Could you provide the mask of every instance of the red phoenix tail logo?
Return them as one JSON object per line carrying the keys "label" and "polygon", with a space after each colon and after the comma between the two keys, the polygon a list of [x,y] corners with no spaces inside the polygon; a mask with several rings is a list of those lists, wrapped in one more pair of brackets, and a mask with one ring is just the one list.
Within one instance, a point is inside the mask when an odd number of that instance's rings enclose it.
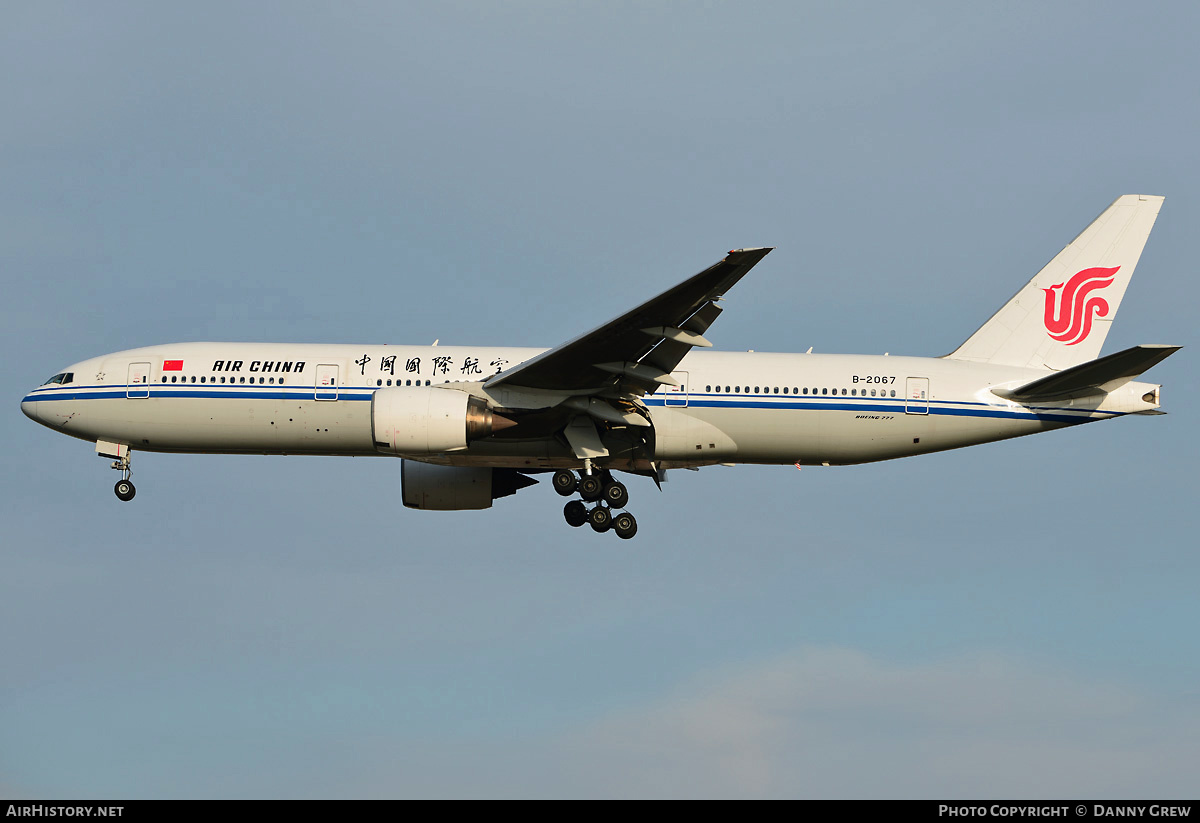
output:
{"label": "red phoenix tail logo", "polygon": [[1092,292],[1110,286],[1119,267],[1109,268],[1090,268],[1079,271],[1064,284],[1060,283],[1046,289],[1044,324],[1050,337],[1068,345],[1075,345],[1086,339],[1091,331],[1093,317],[1107,317],[1109,310],[1109,303],[1101,296],[1089,296]]}

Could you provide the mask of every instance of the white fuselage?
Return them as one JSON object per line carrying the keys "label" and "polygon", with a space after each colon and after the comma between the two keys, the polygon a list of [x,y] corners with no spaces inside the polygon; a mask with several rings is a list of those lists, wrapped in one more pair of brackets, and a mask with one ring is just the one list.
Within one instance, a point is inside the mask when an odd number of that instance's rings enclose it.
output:
{"label": "white fuselage", "polygon": [[[1107,395],[1032,407],[1008,401],[991,391],[1025,384],[1049,372],[936,358],[700,351],[689,353],[673,374],[682,387],[665,387],[643,399],[655,431],[654,462],[659,469],[727,463],[800,464],[850,464],[894,458],[993,441],[1157,408],[1153,384],[1130,383]],[[134,450],[166,452],[355,455],[379,455],[372,429],[372,397],[380,388],[469,383],[497,409],[530,405],[530,396],[501,389],[488,393],[481,382],[544,351],[530,348],[232,343],[184,343],[130,350],[83,361],[68,368],[72,382],[40,386],[22,399],[24,413],[47,426],[80,439],[126,444]],[[490,437],[455,452],[401,456],[450,465],[531,468],[578,467],[579,460],[559,437],[524,437],[519,426],[502,437]],[[643,469],[648,457],[617,450],[599,464],[616,469]]]}

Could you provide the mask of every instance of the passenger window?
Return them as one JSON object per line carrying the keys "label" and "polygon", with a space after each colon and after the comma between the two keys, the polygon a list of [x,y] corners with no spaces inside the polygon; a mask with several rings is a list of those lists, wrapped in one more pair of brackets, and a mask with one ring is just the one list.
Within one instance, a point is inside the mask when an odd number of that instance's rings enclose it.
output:
{"label": "passenger window", "polygon": [[846,396],[847,394],[847,389],[845,388],[844,387],[841,391],[842,396]]}
{"label": "passenger window", "polygon": [[284,384],[284,378],[280,377],[278,381],[279,384],[282,385]]}
{"label": "passenger window", "polygon": [[890,395],[891,397],[895,397],[896,395],[896,394],[895,390],[891,390]]}
{"label": "passenger window", "polygon": [[161,379],[163,383],[166,383],[168,379],[167,376],[163,375]]}
{"label": "passenger window", "polygon": [[377,379],[377,386],[382,386],[382,379]]}
{"label": "passenger window", "polygon": [[785,395],[788,394],[788,387],[785,386],[783,389],[783,392]]}
{"label": "passenger window", "polygon": [[754,393],[756,394],[760,393],[760,387],[756,386],[754,388]]}

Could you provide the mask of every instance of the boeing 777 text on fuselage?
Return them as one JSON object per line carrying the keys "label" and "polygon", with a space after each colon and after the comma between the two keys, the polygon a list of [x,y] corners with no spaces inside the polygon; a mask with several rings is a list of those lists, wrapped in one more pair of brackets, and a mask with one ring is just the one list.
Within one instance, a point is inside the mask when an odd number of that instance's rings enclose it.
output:
{"label": "boeing 777 text on fuselage", "polygon": [[131,452],[380,455],[402,457],[402,498],[406,507],[439,510],[479,509],[536,482],[530,475],[552,472],[553,489],[570,498],[563,512],[568,523],[631,538],[638,528],[617,471],[661,479],[669,469],[740,463],[838,465],[877,461],[967,446],[1132,414],[1158,414],[1161,387],[1133,380],[1180,347],[1145,344],[1099,358],[1099,353],[1164,199],[1158,196],[1122,195],[953,353],[937,358],[709,351],[708,331],[721,313],[721,297],[772,249],[739,249],[693,277],[595,329],[554,348],[215,343],[179,343],[129,350],[85,360],[63,370],[22,398],[23,413],[53,430],[93,443],[121,474],[114,491],[125,502],[135,497],[130,477]]}

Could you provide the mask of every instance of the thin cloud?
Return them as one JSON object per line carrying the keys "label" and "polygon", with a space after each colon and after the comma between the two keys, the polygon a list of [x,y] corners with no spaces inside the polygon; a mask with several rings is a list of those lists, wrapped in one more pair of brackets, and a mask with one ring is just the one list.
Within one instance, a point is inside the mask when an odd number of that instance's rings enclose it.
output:
{"label": "thin cloud", "polygon": [[930,663],[898,664],[842,648],[809,648],[738,671],[724,671],[693,681],[658,703],[609,716],[580,735],[571,748],[588,751],[589,769],[612,793],[645,796],[817,796],[821,797],[1151,795],[1188,794],[1190,766],[1200,754],[1200,717],[1195,704],[1161,703],[1124,686],[1098,682],[1003,655],[973,654]]}

